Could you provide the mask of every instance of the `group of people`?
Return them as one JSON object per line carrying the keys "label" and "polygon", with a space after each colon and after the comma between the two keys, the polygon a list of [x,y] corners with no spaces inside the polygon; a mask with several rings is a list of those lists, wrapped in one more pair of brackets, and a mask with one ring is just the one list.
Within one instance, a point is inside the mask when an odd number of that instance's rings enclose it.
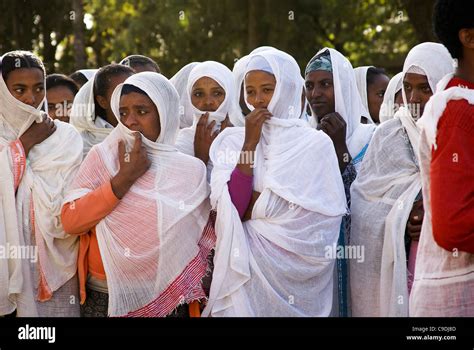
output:
{"label": "group of people", "polygon": [[346,57],[333,48],[322,48],[308,62],[303,75],[293,56],[270,46],[259,47],[237,61],[232,71],[218,61],[191,62],[167,80],[154,60],[140,55],[128,56],[117,64],[77,71],[70,76],[55,74],[47,75],[41,59],[27,51],[6,52],[0,60],[0,316],[59,317],[230,317],[301,316],[305,317],[474,316],[474,34],[473,5],[466,1],[439,0],[434,8],[434,30],[441,43],[424,42],[410,49],[401,72],[391,78],[379,67],[367,66],[354,68]]}

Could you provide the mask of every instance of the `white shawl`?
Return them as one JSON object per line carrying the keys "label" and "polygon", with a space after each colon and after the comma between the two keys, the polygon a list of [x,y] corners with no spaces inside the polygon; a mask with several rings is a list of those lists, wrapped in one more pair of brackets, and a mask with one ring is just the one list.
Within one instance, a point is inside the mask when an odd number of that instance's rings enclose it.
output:
{"label": "white shawl", "polygon": [[254,206],[251,220],[243,223],[230,198],[227,183],[236,164],[244,139],[244,128],[229,128],[219,135],[211,146],[210,157],[214,164],[211,182],[211,205],[217,210],[216,227],[217,241],[213,277],[209,302],[202,315],[223,316],[328,316],[331,310],[332,298],[334,259],[326,256],[325,248],[336,243],[342,216],[346,213],[345,195],[332,142],[323,132],[309,128],[305,122],[298,119],[301,102],[301,93],[299,89],[301,78],[298,65],[292,57],[280,51],[272,50],[255,54],[264,58],[269,64],[276,77],[276,88],[268,109],[274,117],[264,124],[261,138],[256,151],[254,189],[262,193]]}
{"label": "white shawl", "polygon": [[[77,267],[78,238],[65,233],[61,225],[60,215],[64,192],[78,168],[82,159],[82,140],[73,127],[60,121],[54,121],[57,128],[55,132],[43,142],[34,146],[28,154],[26,168],[16,193],[14,191],[12,155],[8,146],[11,142],[18,139],[35,122],[40,122],[49,116],[39,108],[45,103],[45,99],[37,109],[18,101],[10,93],[4,81],[0,76],[0,161],[2,165],[0,171],[0,244],[21,247],[34,234],[38,252],[39,273],[44,276],[49,296],[54,293],[75,275]],[[37,316],[33,293],[33,284],[38,282],[30,280],[29,260],[8,259],[8,264],[0,263],[0,315],[11,313],[16,307],[18,316]],[[33,208],[34,217],[31,216]]]}
{"label": "white shawl", "polygon": [[73,102],[70,118],[70,124],[74,126],[80,133],[82,137],[84,146],[83,151],[84,158],[93,146],[101,142],[110,134],[114,127],[101,118],[95,115],[94,88],[95,77],[84,84],[76,95]]}
{"label": "white shawl", "polygon": [[403,77],[404,76],[403,72],[399,72],[394,76],[390,80],[384,95],[384,98],[381,106],[379,115],[380,123],[382,123],[388,120],[393,118],[396,111],[394,107],[401,107],[399,106],[395,106],[395,95],[402,89]]}
{"label": "white shawl", "polygon": [[356,83],[361,99],[363,106],[365,107],[366,113],[364,116],[368,119],[369,123],[375,124],[370,115],[368,103],[367,84],[367,72],[369,68],[375,68],[372,66],[362,66],[360,67],[354,68],[355,77],[356,79]]}
{"label": "white shawl", "polygon": [[179,97],[176,90],[168,80],[158,73],[142,72],[129,77],[124,83],[117,86],[112,95],[112,109],[119,123],[106,140],[92,149],[84,161],[65,202],[70,202],[85,195],[111,179],[119,170],[117,145],[119,140],[124,140],[129,150],[133,145],[135,134],[120,122],[119,105],[122,88],[127,83],[143,90],[155,104],[159,112],[161,131],[156,143],[141,136],[152,164],[149,170],[136,181],[114,210],[97,224],[96,229],[101,256],[106,274],[109,297],[108,315],[113,316],[166,316],[181,303],[204,297],[200,282],[207,270],[207,256],[213,244],[212,237],[203,235],[203,229],[209,216],[209,190],[206,179],[206,170],[201,161],[176,151],[174,144],[179,125],[178,115]]}
{"label": "white shawl", "polygon": [[191,62],[180,69],[170,80],[176,89],[180,97],[179,115],[180,121],[180,129],[186,128],[192,126],[194,120],[194,116],[191,110],[191,106],[189,105],[189,101],[187,92],[187,88],[188,78],[191,71],[199,62]]}

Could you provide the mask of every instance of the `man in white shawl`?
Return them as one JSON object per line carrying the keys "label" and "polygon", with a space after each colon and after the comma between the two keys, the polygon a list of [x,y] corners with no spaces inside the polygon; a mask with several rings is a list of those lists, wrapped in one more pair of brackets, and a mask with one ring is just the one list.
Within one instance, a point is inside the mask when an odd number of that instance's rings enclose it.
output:
{"label": "man in white shawl", "polygon": [[24,256],[11,256],[0,260],[0,315],[10,314],[16,310],[16,316],[41,317],[64,316],[79,316],[78,289],[76,272],[77,266],[78,240],[64,232],[60,218],[60,210],[65,190],[79,166],[82,159],[82,141],[76,130],[67,123],[51,120],[46,112],[41,109],[45,106],[45,70],[40,60],[30,52],[17,51],[8,53],[0,58],[0,164],[0,244],[7,251],[19,250],[31,253]]}
{"label": "man in white shawl", "polygon": [[[310,125],[325,132],[332,139],[338,158],[340,172],[342,176],[348,205],[350,208],[350,187],[356,176],[375,128],[375,124],[361,124],[361,117],[368,114],[362,103],[355,80],[355,75],[350,62],[344,56],[334,49],[323,48],[309,62],[305,70],[305,84],[306,98],[310,104],[312,115]],[[346,253],[341,258],[340,253],[336,263],[335,278],[335,294],[332,315],[343,317],[350,316],[349,279]],[[346,252],[350,236],[350,216],[346,215],[343,219],[338,244],[335,250],[341,249]]]}
{"label": "man in white shawl", "polygon": [[439,80],[444,76],[453,71],[453,60],[444,46],[434,43],[422,43],[411,49],[404,63],[403,72],[403,96],[405,107],[401,107],[393,119],[382,123],[375,132],[357,177],[351,188],[352,212],[351,245],[365,246],[365,258],[363,262],[351,260],[350,265],[352,308],[352,316],[386,316],[408,317],[409,289],[412,283],[416,253],[423,215],[423,200],[421,196],[421,180],[418,159],[416,153],[419,144],[420,132],[413,120],[422,113],[426,103],[433,93]]}
{"label": "man in white shawl", "polygon": [[[215,242],[213,231],[203,230],[209,218],[209,191],[204,164],[195,158],[178,152],[174,145],[179,125],[178,115],[179,97],[173,85],[159,73],[143,72],[131,76],[117,86],[112,95],[112,108],[117,120],[117,126],[103,142],[93,147],[82,164],[66,197],[62,215],[68,231],[81,236],[80,267],[87,266],[81,273],[81,293],[92,266],[91,260],[105,272],[102,281],[103,294],[107,294],[109,316],[146,317],[159,317],[168,315],[178,308],[206,298],[201,281],[208,268],[208,255]],[[105,191],[110,194],[101,204],[89,202]],[[92,250],[99,253],[95,256],[91,255]],[[84,264],[89,259],[89,266]],[[97,277],[94,282],[98,287]]]}
{"label": "man in white shawl", "polygon": [[474,164],[473,160],[474,140],[474,19],[472,15],[474,11],[474,3],[470,1],[452,1],[440,0],[435,6],[433,19],[435,33],[456,60],[458,64],[455,72],[446,76],[438,83],[436,93],[429,101],[418,124],[422,128],[419,152],[425,211],[425,215],[419,244],[414,283],[410,297],[410,316],[421,317],[474,317]]}
{"label": "man in white shawl", "polygon": [[[329,316],[331,309],[332,299],[334,260],[325,256],[326,248],[337,241],[341,219],[346,211],[344,191],[332,142],[323,132],[307,127],[307,123],[298,119],[302,111],[300,71],[296,61],[286,53],[274,49],[251,55],[245,73],[246,99],[253,111],[246,118],[246,128],[237,127],[225,129],[216,139],[211,148],[210,157],[214,165],[211,181],[211,205],[217,210],[216,227],[217,242],[214,261],[214,270],[209,302],[202,315],[219,316]],[[228,183],[233,170],[244,169],[254,178],[250,188],[259,196],[253,204],[249,220],[243,222],[230,196]],[[255,154],[255,162],[245,157]],[[262,78],[274,81],[268,86]]]}
{"label": "man in white shawl", "polygon": [[70,122],[80,133],[83,139],[84,148],[83,151],[84,158],[93,146],[103,141],[111,132],[117,123],[110,106],[110,101],[112,93],[117,85],[121,83],[134,72],[129,66],[113,64],[103,67],[94,73],[87,83],[84,84],[76,95],[71,109]]}

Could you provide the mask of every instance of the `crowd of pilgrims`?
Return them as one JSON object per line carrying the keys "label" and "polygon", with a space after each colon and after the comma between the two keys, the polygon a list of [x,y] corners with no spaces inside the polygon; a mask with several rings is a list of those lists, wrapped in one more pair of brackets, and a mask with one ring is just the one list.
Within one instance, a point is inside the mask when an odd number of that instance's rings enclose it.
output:
{"label": "crowd of pilgrims", "polygon": [[47,74],[40,59],[28,50],[4,53],[0,61],[0,317],[115,317],[325,316],[342,317],[474,316],[474,24],[472,3],[444,0],[437,2],[433,22],[440,43],[422,42],[409,50],[401,72],[390,78],[383,68],[368,66],[354,68],[346,57],[333,48],[322,48],[308,61],[303,74],[292,55],[270,46],[259,47],[237,61],[232,70],[217,61],[190,62],[168,80],[155,61],[143,55],[132,55],[98,69],[82,69],[70,75]]}

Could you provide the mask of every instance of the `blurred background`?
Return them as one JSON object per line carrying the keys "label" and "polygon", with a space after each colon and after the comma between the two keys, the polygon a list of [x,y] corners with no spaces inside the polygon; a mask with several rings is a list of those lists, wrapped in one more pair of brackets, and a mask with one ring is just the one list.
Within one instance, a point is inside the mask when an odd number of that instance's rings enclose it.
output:
{"label": "blurred background", "polygon": [[336,48],[350,59],[354,66],[373,65],[386,68],[389,73],[395,73],[401,70],[405,56],[411,47],[422,41],[435,41],[431,25],[431,14],[434,0],[181,0],[0,0],[0,54],[17,49],[31,50],[41,57],[50,73],[56,72],[69,74],[78,69],[99,67],[120,60],[130,54],[144,54],[156,60],[165,76],[170,77],[184,65],[192,61],[217,60],[232,68],[234,61],[260,45],[274,46],[293,55],[302,68],[319,49],[325,46]]}

